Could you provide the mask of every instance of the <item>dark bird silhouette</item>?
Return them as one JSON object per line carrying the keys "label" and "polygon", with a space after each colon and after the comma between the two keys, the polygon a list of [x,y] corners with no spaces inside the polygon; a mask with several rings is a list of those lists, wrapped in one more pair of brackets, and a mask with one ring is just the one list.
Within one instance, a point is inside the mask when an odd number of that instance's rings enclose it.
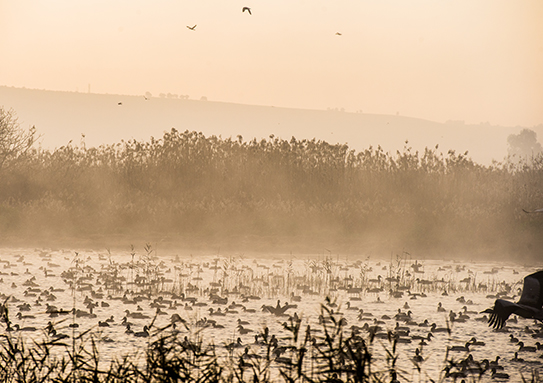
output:
{"label": "dark bird silhouette", "polygon": [[534,213],[543,213],[543,208],[538,208],[540,209],[531,210],[533,211],[528,211],[524,209],[522,209],[525,213],[529,214]]}
{"label": "dark bird silhouette", "polygon": [[119,106],[122,105],[122,102],[118,102],[117,106],[118,104]]}
{"label": "dark bird silhouette", "polygon": [[244,7],[242,8],[242,12],[248,11],[247,12],[251,15],[252,15],[251,10],[249,7]]}
{"label": "dark bird silhouette", "polygon": [[194,31],[197,25],[195,25],[191,27],[190,26],[186,26],[188,29]]}
{"label": "dark bird silhouette", "polygon": [[335,35],[340,36],[343,34],[339,32],[336,32]]}
{"label": "dark bird silhouette", "polygon": [[529,275],[524,278],[524,284],[521,297],[517,303],[512,302],[501,299],[496,300],[493,308],[486,309],[481,313],[487,313],[491,314],[489,320],[489,325],[497,329],[501,329],[511,314],[515,314],[527,318],[532,318],[543,322],[543,270]]}

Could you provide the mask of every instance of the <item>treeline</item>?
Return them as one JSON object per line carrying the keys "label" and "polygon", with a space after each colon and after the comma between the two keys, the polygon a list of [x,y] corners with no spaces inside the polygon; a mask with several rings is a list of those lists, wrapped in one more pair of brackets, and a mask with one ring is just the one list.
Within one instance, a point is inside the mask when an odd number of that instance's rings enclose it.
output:
{"label": "treeline", "polygon": [[462,252],[537,255],[543,250],[543,215],[528,215],[521,210],[543,206],[543,158],[538,157],[527,163],[503,162],[485,166],[473,162],[466,153],[451,151],[443,154],[438,147],[419,153],[408,147],[392,155],[378,147],[356,152],[345,145],[332,145],[324,141],[270,138],[265,140],[244,141],[240,135],[236,138],[206,137],[202,133],[172,129],[161,138],[144,141],[133,140],[90,148],[70,144],[52,151],[34,148],[20,155],[11,166],[0,171],[0,235],[4,238],[58,239],[63,238],[86,238],[162,240],[183,244],[242,249],[288,251],[293,250],[322,251],[323,247],[352,252],[429,251],[436,255],[455,254]]}

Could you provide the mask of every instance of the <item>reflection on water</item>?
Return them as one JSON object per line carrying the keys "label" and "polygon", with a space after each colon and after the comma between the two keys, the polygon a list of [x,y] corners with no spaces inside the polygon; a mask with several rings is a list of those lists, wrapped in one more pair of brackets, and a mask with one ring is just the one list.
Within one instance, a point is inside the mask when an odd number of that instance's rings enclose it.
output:
{"label": "reflection on water", "polygon": [[[54,251],[50,250],[4,249],[0,252],[2,292],[8,303],[13,334],[25,327],[36,327],[37,331],[24,331],[24,335],[36,339],[45,335],[47,323],[51,323],[57,333],[73,337],[92,328],[99,339],[101,360],[108,361],[123,355],[141,355],[150,338],[134,336],[152,323],[150,331],[168,325],[175,314],[187,322],[190,332],[180,325],[176,327],[191,340],[200,329],[206,343],[215,343],[220,354],[228,355],[226,345],[240,338],[242,345],[257,353],[263,351],[255,343],[255,335],[267,328],[280,340],[288,335],[283,325],[294,314],[301,318],[303,329],[307,323],[317,329],[322,304],[346,319],[348,331],[358,328],[362,337],[369,338],[368,327],[380,326],[371,348],[377,368],[386,369],[386,350],[393,348],[386,335],[389,329],[401,335],[397,344],[398,362],[401,376],[412,381],[444,378],[445,358],[460,360],[471,354],[474,360],[498,360],[513,381],[521,381],[520,371],[530,380],[533,371],[540,369],[542,354],[533,336],[541,327],[532,320],[512,317],[503,331],[497,332],[488,327],[480,312],[492,306],[497,293],[506,299],[518,300],[523,277],[540,268],[508,264],[413,260],[408,254],[385,262],[361,257],[311,256],[289,256],[269,258],[198,256],[176,254],[156,256],[150,247],[141,252]],[[536,351],[519,350],[518,342],[535,347]],[[418,349],[420,373],[413,361]],[[483,376],[483,380],[490,380],[490,371]],[[133,333],[127,333],[127,321]],[[284,315],[274,315],[276,309]]]}

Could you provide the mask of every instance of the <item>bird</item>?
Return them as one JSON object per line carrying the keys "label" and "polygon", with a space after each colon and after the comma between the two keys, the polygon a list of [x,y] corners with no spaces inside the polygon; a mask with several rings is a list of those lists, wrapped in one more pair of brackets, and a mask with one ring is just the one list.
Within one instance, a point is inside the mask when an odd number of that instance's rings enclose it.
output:
{"label": "bird", "polygon": [[244,7],[242,8],[242,12],[248,11],[247,12],[251,15],[252,15],[251,10],[249,7]]}
{"label": "bird", "polygon": [[146,326],[144,326],[143,331],[139,332],[135,332],[133,335],[137,337],[145,337],[143,338],[149,337],[148,327]]}
{"label": "bird", "polygon": [[122,102],[118,102],[117,105],[122,106]]}
{"label": "bird", "polygon": [[336,36],[340,36],[343,34],[339,32],[336,32],[335,34]]}
{"label": "bird", "polygon": [[193,25],[195,26],[190,27],[192,26],[186,26],[188,29],[194,31],[197,25]]}
{"label": "bird", "polygon": [[532,318],[543,322],[543,270],[542,270],[529,275],[524,278],[524,283],[521,297],[517,303],[512,302],[501,299],[496,299],[495,303],[493,308],[486,309],[481,313],[491,313],[488,324],[495,329],[502,329],[510,315],[514,313],[525,318]]}
{"label": "bird", "polygon": [[522,209],[525,213],[529,214],[536,213],[543,213],[543,208],[539,208],[531,211],[528,211],[524,209]]}
{"label": "bird", "polygon": [[533,346],[525,346],[523,342],[521,341],[522,342],[518,342],[519,350],[518,350],[519,352],[523,351],[528,352],[533,352],[537,351],[537,347]]}

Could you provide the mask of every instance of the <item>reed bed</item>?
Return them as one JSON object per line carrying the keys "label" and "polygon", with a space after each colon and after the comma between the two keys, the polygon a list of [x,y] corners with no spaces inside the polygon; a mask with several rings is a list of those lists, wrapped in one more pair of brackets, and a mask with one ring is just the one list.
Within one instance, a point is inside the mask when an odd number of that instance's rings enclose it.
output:
{"label": "reed bed", "polygon": [[438,147],[415,153],[407,144],[403,150],[393,154],[385,152],[379,147],[357,152],[344,145],[314,140],[285,140],[274,137],[259,141],[205,136],[199,132],[172,130],[160,138],[147,141],[122,141],[118,144],[87,148],[83,142],[79,145],[69,144],[54,150],[32,149],[22,154],[0,173],[0,230],[3,239],[45,240],[60,241],[64,238],[105,238],[105,243],[120,239],[127,244],[127,238],[145,238],[196,247],[248,249],[273,249],[286,252],[302,248],[314,252],[330,246],[337,251],[360,253],[361,248],[374,253],[394,251],[399,248],[447,254],[513,254],[528,258],[535,255],[543,245],[543,221],[522,212],[522,208],[531,209],[543,204],[543,158],[539,157],[520,163],[507,160],[487,166],[474,163],[467,153],[441,152]]}

